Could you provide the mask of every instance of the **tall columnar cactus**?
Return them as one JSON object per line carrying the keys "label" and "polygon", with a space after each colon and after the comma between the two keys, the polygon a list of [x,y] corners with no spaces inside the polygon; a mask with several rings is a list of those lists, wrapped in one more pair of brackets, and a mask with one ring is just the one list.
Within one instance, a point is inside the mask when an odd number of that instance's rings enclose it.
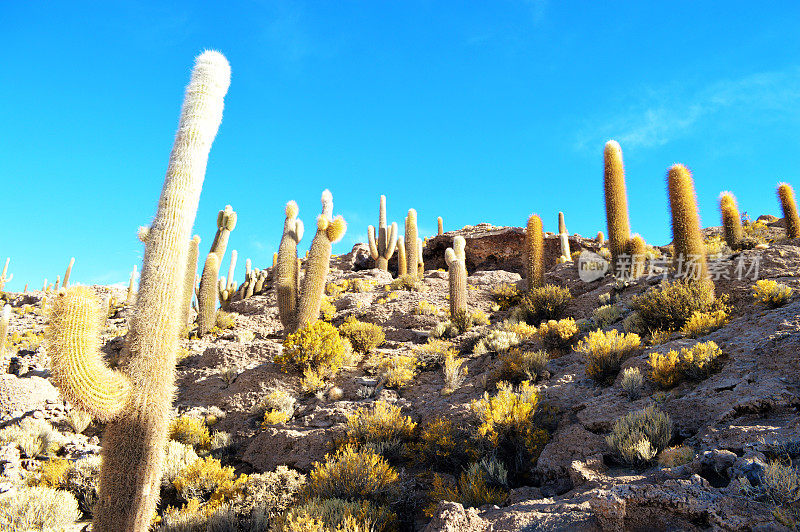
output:
{"label": "tall columnar cactus", "polygon": [[200,237],[197,234],[189,241],[186,268],[183,281],[180,312],[180,316],[182,327],[188,325],[193,294],[194,290],[199,252]]}
{"label": "tall columnar cactus", "polygon": [[563,212],[558,212],[558,226],[559,236],[561,251],[561,255],[564,261],[571,261],[571,255],[567,229],[565,223],[564,215]]}
{"label": "tall columnar cactus", "polygon": [[7,304],[3,306],[2,313],[0,316],[0,358],[5,354],[5,347],[7,339],[8,329],[9,324],[10,320],[11,309],[10,305]]}
{"label": "tall columnar cactus", "polygon": [[424,275],[423,247],[423,241],[420,237],[417,240],[417,279],[423,279]]}
{"label": "tall columnar cactus", "polygon": [[98,532],[147,532],[151,525],[158,496],[174,391],[174,374],[181,324],[179,314],[188,249],[186,244],[194,221],[209,151],[221,120],[224,95],[229,85],[230,71],[227,61],[221,54],[209,50],[198,57],[187,89],[179,126],[155,217],[146,243],[137,304],[129,324],[128,341],[129,355],[118,371],[107,368],[99,351],[98,304],[85,287],[74,286],[55,299],[46,337],[54,381],[58,383],[65,398],[97,419],[108,422],[104,430],[99,494],[94,510],[93,531]]}
{"label": "tall columnar cactus", "polygon": [[332,198],[328,190],[323,193],[323,213],[317,217],[317,231],[311,245],[306,263],[301,297],[294,329],[299,329],[311,323],[319,318],[321,300],[324,292],[329,267],[332,245],[343,237],[346,230],[345,220],[340,216],[332,219]]}
{"label": "tall columnar cactus", "polygon": [[646,244],[640,235],[634,234],[628,242],[627,242],[625,251],[630,257],[630,279],[637,279],[644,274],[646,254]]}
{"label": "tall columnar cactus", "polygon": [[218,229],[213,240],[210,252],[217,254],[218,262],[221,264],[224,258],[225,253],[230,233],[236,227],[237,218],[237,214],[230,205],[226,205],[224,210],[219,211],[217,221]]}
{"label": "tall columnar cactus", "polygon": [[442,236],[444,232],[443,229],[443,219],[441,216],[437,218],[437,223],[438,229],[437,234],[438,236]]}
{"label": "tall columnar cactus", "polygon": [[371,256],[376,263],[377,268],[384,271],[388,271],[388,262],[391,258],[395,250],[398,227],[395,221],[387,229],[386,214],[386,199],[384,195],[380,195],[378,236],[376,242],[375,227],[371,225],[368,228],[368,237],[370,252]]}
{"label": "tall columnar cactus", "polygon": [[126,298],[125,302],[131,304],[132,304],[135,296],[135,284],[137,273],[137,267],[138,266],[134,265],[131,273],[129,279],[129,285],[127,291]]}
{"label": "tall columnar cactus", "polygon": [[[5,283],[10,282],[13,278],[13,274],[10,276],[8,276],[8,269],[10,261],[10,257],[7,257],[3,269],[1,274],[0,272],[0,291],[2,291],[4,287]],[[47,284],[45,279],[45,289]]]}
{"label": "tall columnar cactus", "polygon": [[799,217],[793,189],[788,183],[779,183],[777,192],[781,205],[784,216],[787,238],[796,238],[800,237],[800,215]]}
{"label": "tall columnar cactus", "polygon": [[296,218],[300,209],[295,201],[289,201],[285,208],[285,220],[283,233],[278,252],[275,277],[277,285],[277,299],[280,319],[285,330],[293,329],[296,319],[299,293],[298,288],[299,270],[298,265],[297,246],[304,234],[304,226],[302,221]]}
{"label": "tall columnar cactus", "polygon": [[674,253],[673,264],[677,271],[679,276],[704,280],[708,278],[708,269],[706,259],[706,250],[701,231],[693,180],[691,174],[687,168],[679,163],[669,168],[668,177],[668,187],[672,218],[673,240]]}
{"label": "tall columnar cactus", "polygon": [[71,273],[73,267],[75,262],[75,258],[73,257],[72,256],[69,263],[65,273],[62,285],[63,288],[67,288],[69,285],[69,280]]}
{"label": "tall columnar cactus", "polygon": [[528,290],[544,284],[544,239],[542,222],[540,216],[533,214],[528,218],[525,239],[525,251],[524,255],[525,263],[526,282]]}
{"label": "tall columnar cactus", "polygon": [[225,310],[227,310],[231,302],[236,289],[234,277],[238,254],[237,250],[232,250],[227,277],[221,277],[218,281],[218,295],[221,307]]}
{"label": "tall columnar cactus", "polygon": [[407,260],[407,269],[406,274],[416,278],[418,274],[418,245],[417,212],[413,209],[409,209],[405,222],[405,248]]}
{"label": "tall columnar cactus", "polygon": [[216,319],[216,310],[218,291],[219,261],[217,254],[211,251],[207,256],[200,282],[198,297],[198,335],[201,336],[207,333],[214,327]]}
{"label": "tall columnar cactus", "polygon": [[278,258],[278,253],[276,252],[273,253],[272,262],[272,267],[275,268],[277,264]]}
{"label": "tall columnar cactus", "polygon": [[449,289],[450,311],[452,317],[456,316],[460,313],[466,313],[467,309],[467,273],[465,261],[465,237],[458,235],[454,239],[452,248],[447,248],[445,255],[445,261],[448,267],[449,274]]}
{"label": "tall columnar cactus", "polygon": [[407,260],[405,246],[405,242],[403,237],[398,237],[397,240],[398,264],[398,277],[401,277],[407,274]]}
{"label": "tall columnar cactus", "polygon": [[724,235],[726,242],[730,248],[736,250],[741,246],[743,235],[743,229],[736,199],[732,192],[724,191],[719,195],[719,203],[721,214]]}
{"label": "tall columnar cactus", "polygon": [[624,252],[626,244],[630,237],[630,231],[624,169],[620,145],[616,141],[612,140],[606,143],[604,153],[605,164],[604,179],[604,185],[607,221],[609,247],[612,257],[612,268],[616,268],[617,257]]}

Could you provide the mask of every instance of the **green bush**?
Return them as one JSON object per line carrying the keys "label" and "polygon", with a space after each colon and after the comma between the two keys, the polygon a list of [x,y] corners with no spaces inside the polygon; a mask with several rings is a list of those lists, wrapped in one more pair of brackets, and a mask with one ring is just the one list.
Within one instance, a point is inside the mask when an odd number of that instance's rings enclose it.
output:
{"label": "green bush", "polygon": [[383,500],[396,491],[399,480],[399,475],[382,456],[370,450],[358,450],[355,446],[346,445],[335,453],[326,455],[324,462],[317,462],[310,473],[307,491],[309,496],[323,499],[338,498],[350,500]]}
{"label": "green bush", "polygon": [[541,321],[550,320],[558,320],[564,317],[567,307],[571,300],[572,296],[568,288],[548,284],[541,287],[535,287],[528,291],[521,299],[520,306],[524,310],[526,323],[535,325],[539,325]]}
{"label": "green bush", "polygon": [[680,280],[671,282],[663,282],[657,287],[652,288],[643,294],[633,297],[631,303],[646,330],[680,330],[690,319],[695,312],[712,313],[721,310],[728,312],[727,297],[714,298],[714,286],[712,282],[700,282],[689,280]]}
{"label": "green bush", "polygon": [[620,333],[616,330],[604,331],[599,329],[588,334],[576,347],[576,351],[586,354],[586,374],[600,384],[608,385],[614,380],[619,372],[623,361],[639,349],[640,345],[640,337],[634,333]]}
{"label": "green bush", "polygon": [[43,486],[20,488],[17,492],[0,497],[0,529],[15,532],[23,532],[31,530],[37,530],[56,531],[72,525],[81,515],[75,497],[67,491],[59,490]]}
{"label": "green bush", "polygon": [[545,350],[527,350],[520,348],[514,348],[504,353],[500,353],[499,357],[502,362],[500,373],[501,378],[519,382],[523,380],[529,380],[534,381],[545,372],[550,356]]}
{"label": "green bush", "polygon": [[378,505],[368,501],[351,501],[338,498],[323,499],[319,498],[312,498],[306,502],[290,509],[282,519],[278,530],[285,532],[386,532],[397,530],[397,518],[388,505]]}
{"label": "green bush", "polygon": [[651,405],[641,410],[631,412],[616,421],[610,434],[606,437],[606,441],[618,460],[632,467],[642,467],[650,464],[659,452],[667,447],[672,437],[672,424],[668,415]]}

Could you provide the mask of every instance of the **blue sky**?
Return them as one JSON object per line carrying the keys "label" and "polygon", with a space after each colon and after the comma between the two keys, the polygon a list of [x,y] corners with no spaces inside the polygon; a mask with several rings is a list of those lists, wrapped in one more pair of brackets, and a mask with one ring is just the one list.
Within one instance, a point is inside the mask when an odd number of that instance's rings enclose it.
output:
{"label": "blue sky", "polygon": [[[72,281],[84,283],[122,283],[143,254],[135,232],[153,216],[194,55],[209,47],[223,52],[232,64],[232,81],[220,130],[212,150],[195,227],[204,255],[213,240],[216,212],[230,203],[239,214],[229,247],[239,251],[241,280],[246,256],[258,267],[268,266],[280,240],[285,202],[294,199],[307,226],[313,227],[322,189],[332,189],[336,213],[346,216],[349,232],[333,252],[343,253],[365,238],[367,225],[377,223],[378,195],[386,194],[390,220],[401,224],[409,207],[417,208],[422,235],[435,233],[437,216],[443,216],[447,231],[481,222],[521,226],[532,211],[542,215],[546,230],[555,230],[558,210],[565,211],[568,230],[590,236],[605,228],[602,179],[604,141],[613,138],[621,143],[625,159],[632,229],[657,245],[671,240],[664,177],[670,164],[681,161],[694,172],[703,225],[719,225],[717,193],[730,188],[749,214],[779,214],[774,185],[781,179],[800,185],[800,2],[570,2],[510,0],[483,2],[386,1],[280,2],[4,2],[0,11],[0,178],[4,184],[5,221],[0,232],[0,258],[11,255],[12,290],[61,275],[71,255],[77,257]],[[300,252],[309,246],[313,232],[307,233]]]}

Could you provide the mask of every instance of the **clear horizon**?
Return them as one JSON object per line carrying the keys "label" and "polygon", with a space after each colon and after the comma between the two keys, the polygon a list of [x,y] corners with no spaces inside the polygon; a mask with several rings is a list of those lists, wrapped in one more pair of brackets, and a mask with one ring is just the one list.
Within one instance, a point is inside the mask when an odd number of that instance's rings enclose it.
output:
{"label": "clear horizon", "polygon": [[[285,202],[295,199],[306,227],[313,225],[325,187],[333,192],[335,214],[344,215],[349,231],[333,252],[341,255],[366,238],[368,224],[377,225],[379,195],[387,196],[388,221],[401,225],[409,207],[418,210],[421,237],[433,235],[440,215],[447,231],[483,222],[522,227],[530,213],[540,214],[546,231],[555,231],[558,211],[564,211],[569,231],[589,237],[606,228],[602,187],[604,142],[619,140],[625,162],[631,229],[656,246],[671,241],[665,178],[669,166],[680,161],[693,171],[703,226],[719,226],[718,194],[732,190],[743,212],[781,216],[775,190],[781,180],[800,188],[800,39],[800,3],[680,2],[658,5],[623,3],[613,9],[597,3],[509,0],[490,4],[466,2],[457,6],[418,1],[399,4],[277,2],[229,2],[224,9],[182,1],[165,6],[151,1],[113,5],[62,2],[8,4],[0,17],[2,115],[0,119],[0,175],[6,184],[7,218],[0,248],[0,262],[11,256],[9,290],[35,289],[63,274],[71,256],[77,258],[70,281],[83,284],[126,284],[133,265],[140,269],[143,248],[135,232],[153,218],[193,58],[205,49],[220,50],[232,65],[232,80],[219,133],[212,148],[194,231],[201,236],[201,262],[214,238],[216,213],[229,203],[239,215],[220,272],[226,274],[231,249],[238,250],[237,282],[242,282],[246,257],[257,267],[268,267],[280,240]],[[308,231],[298,250],[304,254],[314,236]]]}

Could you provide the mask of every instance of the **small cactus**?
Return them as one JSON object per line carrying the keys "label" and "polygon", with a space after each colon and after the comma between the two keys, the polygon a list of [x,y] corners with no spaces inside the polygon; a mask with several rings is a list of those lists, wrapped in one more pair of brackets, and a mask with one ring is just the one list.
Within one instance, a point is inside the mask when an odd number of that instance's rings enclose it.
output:
{"label": "small cactus", "polygon": [[605,239],[604,235],[602,231],[598,231],[595,241],[599,244],[597,245],[603,246],[605,243]]}
{"label": "small cactus", "polygon": [[741,245],[743,234],[743,230],[740,216],[735,196],[730,192],[725,191],[720,194],[719,199],[719,203],[725,240],[729,247],[734,250],[738,249]]}
{"label": "small cactus", "polygon": [[525,237],[525,251],[524,255],[525,263],[526,284],[528,290],[544,284],[544,239],[542,222],[540,217],[533,213],[528,219]]}
{"label": "small cactus", "polygon": [[404,237],[398,237],[397,240],[398,264],[398,277],[401,277],[407,274],[407,260],[405,246]]}
{"label": "small cactus", "polygon": [[388,262],[391,258],[395,250],[398,229],[397,223],[393,222],[387,229],[386,214],[386,199],[384,195],[380,195],[378,236],[376,241],[375,227],[371,225],[368,228],[368,239],[370,252],[371,256],[376,263],[377,268],[384,271],[388,271]]}
{"label": "small cactus", "polygon": [[418,245],[417,212],[413,209],[409,209],[405,222],[405,249],[407,256],[407,269],[406,274],[416,278],[418,274],[418,266],[419,262],[418,255],[419,250]]}
{"label": "small cactus", "polygon": [[[1,274],[0,272],[0,291],[2,291],[4,287],[5,283],[10,282],[13,278],[13,274],[10,276],[8,276],[8,269],[10,261],[10,257],[7,257],[3,269]],[[46,290],[47,282],[46,278],[44,284]]]}
{"label": "small cactus", "polygon": [[62,285],[63,288],[67,288],[69,285],[69,280],[71,273],[73,267],[75,262],[75,258],[73,257],[72,256],[69,263],[65,273]]}
{"label": "small cactus", "polygon": [[645,242],[640,235],[634,234],[628,242],[627,242],[625,251],[630,256],[630,279],[637,279],[644,274],[646,254],[646,246]]}
{"label": "small cactus", "polygon": [[212,243],[210,251],[217,254],[218,263],[221,264],[224,258],[230,232],[235,228],[237,220],[237,214],[230,205],[226,205],[224,210],[219,211],[217,221],[218,230]]}
{"label": "small cactus", "polygon": [[609,247],[612,257],[612,270],[617,268],[617,257],[624,252],[626,244],[630,237],[630,231],[624,169],[620,145],[616,141],[612,140],[606,143],[604,153],[605,164],[604,179],[604,185],[607,221]]}
{"label": "small cactus", "polygon": [[182,325],[185,326],[189,323],[189,318],[195,282],[199,252],[199,244],[201,239],[198,235],[194,235],[194,237],[189,241],[187,257],[187,264],[183,282],[180,316]]}
{"label": "small cactus", "polygon": [[791,239],[800,237],[800,215],[799,217],[793,189],[788,183],[779,183],[777,192],[781,205],[784,217],[787,237]]}
{"label": "small cactus", "polygon": [[[679,163],[669,169],[667,180],[672,217],[673,239],[674,251],[673,264],[681,277],[694,277],[703,280],[708,278],[708,269],[706,259],[706,250],[701,231],[693,180],[691,174],[687,168]],[[689,266],[694,266],[697,271],[691,271]]]}
{"label": "small cactus", "polygon": [[444,232],[443,229],[443,219],[441,216],[437,218],[438,233],[437,231],[438,236],[442,236]]}
{"label": "small cactus", "polygon": [[278,252],[274,278],[276,279],[277,300],[281,322],[285,330],[289,330],[294,327],[296,318],[299,293],[298,287],[299,273],[297,250],[297,246],[304,234],[304,226],[302,221],[297,218],[299,208],[296,202],[290,200],[285,207],[285,219],[283,233]]}
{"label": "small cactus", "polygon": [[225,310],[227,310],[236,290],[235,280],[234,282],[235,267],[237,262],[238,254],[237,250],[232,250],[227,277],[221,277],[218,282],[218,295],[221,307]]}
{"label": "small cactus", "polygon": [[[129,279],[129,285],[127,291],[125,303],[132,304],[135,296],[135,285],[137,273],[137,267],[138,266],[134,265],[131,273]],[[45,282],[46,285],[46,279]]]}
{"label": "small cactus", "polygon": [[454,239],[452,248],[447,248],[445,255],[445,261],[448,267],[450,311],[452,318],[461,314],[466,314],[467,308],[467,272],[465,262],[465,237],[458,235]]}
{"label": "small cactus", "polygon": [[201,336],[209,332],[215,324],[216,318],[216,310],[218,291],[218,285],[219,263],[218,255],[212,251],[208,254],[200,281],[200,285],[198,295],[198,335]]}
{"label": "small cactus", "polygon": [[321,300],[324,292],[327,276],[329,269],[332,244],[339,241],[344,235],[346,230],[346,222],[340,215],[332,219],[332,197],[329,191],[325,190],[322,197],[323,211],[317,218],[317,231],[311,245],[306,262],[304,282],[293,332],[313,322],[319,318]]}

